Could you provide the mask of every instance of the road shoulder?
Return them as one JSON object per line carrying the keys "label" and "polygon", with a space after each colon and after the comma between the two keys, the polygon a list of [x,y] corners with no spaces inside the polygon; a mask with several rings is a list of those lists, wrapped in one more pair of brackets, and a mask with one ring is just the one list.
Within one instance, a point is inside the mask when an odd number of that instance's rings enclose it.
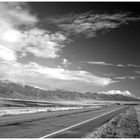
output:
{"label": "road shoulder", "polygon": [[139,132],[140,130],[140,105],[135,107],[137,115],[137,119],[139,123]]}
{"label": "road shoulder", "polygon": [[[140,120],[140,113],[139,111],[137,116],[137,112],[135,108],[133,107],[130,108],[130,109],[125,112],[122,113],[116,116],[108,122],[103,125],[96,130],[92,133],[87,136],[87,138],[140,138],[140,132],[139,128],[140,124],[139,126]],[[138,120],[139,117],[139,122]]]}

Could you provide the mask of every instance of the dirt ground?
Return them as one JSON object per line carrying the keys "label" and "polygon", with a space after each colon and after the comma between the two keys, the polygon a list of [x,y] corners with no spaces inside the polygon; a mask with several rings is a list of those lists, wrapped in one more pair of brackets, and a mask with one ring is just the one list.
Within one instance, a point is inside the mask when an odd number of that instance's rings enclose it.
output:
{"label": "dirt ground", "polygon": [[120,114],[112,119],[108,122],[100,127],[92,133],[87,136],[87,138],[140,138],[140,105],[138,109],[134,107],[131,107],[130,109],[125,112],[121,114]]}
{"label": "dirt ground", "polygon": [[139,123],[139,132],[140,130],[140,105],[138,106],[135,107],[135,108],[137,116],[137,119]]}

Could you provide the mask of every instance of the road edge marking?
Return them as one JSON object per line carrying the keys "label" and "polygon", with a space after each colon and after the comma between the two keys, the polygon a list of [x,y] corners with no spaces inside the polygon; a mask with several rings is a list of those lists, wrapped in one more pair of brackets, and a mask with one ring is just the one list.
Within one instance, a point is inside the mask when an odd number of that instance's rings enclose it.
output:
{"label": "road edge marking", "polygon": [[124,108],[127,106],[123,107],[122,107],[118,109],[108,112],[103,114],[90,119],[84,121],[76,124],[63,129],[57,131],[46,135],[42,137],[40,137],[40,139],[43,138],[47,138],[48,137],[56,134],[64,131],[77,126],[85,123],[98,118],[113,112]]}

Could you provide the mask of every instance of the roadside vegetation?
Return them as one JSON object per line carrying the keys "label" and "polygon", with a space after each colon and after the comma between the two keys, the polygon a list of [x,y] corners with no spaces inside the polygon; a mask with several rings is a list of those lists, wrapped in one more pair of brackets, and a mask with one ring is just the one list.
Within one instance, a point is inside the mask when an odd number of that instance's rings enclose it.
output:
{"label": "roadside vegetation", "polygon": [[40,108],[34,107],[23,107],[25,108],[21,107],[12,107],[10,108],[3,108],[1,109],[0,107],[0,118],[1,116],[4,117],[12,115],[24,114],[29,113],[46,112],[61,111],[67,110],[82,109],[84,108],[82,107],[38,107]]}
{"label": "roadside vegetation", "polygon": [[139,121],[138,123],[136,111],[133,107],[131,108],[125,112],[115,117],[105,124],[98,128],[92,133],[87,136],[87,138],[140,138]]}

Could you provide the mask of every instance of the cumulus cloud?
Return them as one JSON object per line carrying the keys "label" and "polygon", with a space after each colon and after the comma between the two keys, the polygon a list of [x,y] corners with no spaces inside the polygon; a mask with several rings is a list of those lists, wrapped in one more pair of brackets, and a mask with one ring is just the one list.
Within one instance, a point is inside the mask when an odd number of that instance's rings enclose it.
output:
{"label": "cumulus cloud", "polygon": [[114,90],[109,90],[111,91],[103,92],[99,92],[101,93],[115,95],[113,94],[118,94],[126,96],[133,96],[131,92],[130,94],[130,92],[126,90],[127,91]]}
{"label": "cumulus cloud", "polygon": [[68,62],[68,60],[64,58],[62,64],[66,65]]}
{"label": "cumulus cloud", "polygon": [[0,18],[4,20],[1,21],[6,23],[7,26],[8,23],[13,26],[17,26],[26,24],[26,25],[28,24],[29,25],[37,23],[38,19],[35,15],[31,14],[30,15],[30,11],[29,8],[25,8],[27,7],[27,4],[26,3],[22,3],[8,2],[4,2],[2,3],[1,1],[0,6]]}
{"label": "cumulus cloud", "polygon": [[67,67],[73,63],[69,62],[66,58],[63,58],[62,61],[62,65],[66,67]]}
{"label": "cumulus cloud", "polygon": [[[30,10],[27,5],[28,4],[22,3],[17,3],[11,2],[13,3],[0,3],[0,36],[1,36],[0,40],[0,44],[4,48],[3,50],[1,46],[1,53],[6,54],[7,54],[7,50],[10,54],[11,55],[6,59],[10,59],[12,60],[17,57],[17,52],[20,52],[21,56],[25,56],[29,53],[30,53],[37,57],[50,58],[55,58],[59,57],[60,53],[65,46],[65,42],[67,38],[67,35],[60,32],[52,33],[48,31],[43,29],[37,28],[36,24],[40,21],[39,20],[36,15],[31,14]],[[14,55],[13,57],[9,57],[12,55]]]}
{"label": "cumulus cloud", "polygon": [[32,26],[36,24],[38,20],[36,16],[30,14],[30,13],[27,8],[25,11],[24,7],[27,5],[24,3],[8,3],[4,2],[6,3],[0,3],[0,37],[1,35],[0,41],[1,51],[0,49],[1,57],[5,58],[3,59],[11,60],[15,60],[17,56],[16,53],[16,51],[20,50],[21,48],[19,44],[17,43],[19,43],[22,36],[22,34],[20,30],[18,28],[26,24],[27,25],[32,25]]}
{"label": "cumulus cloud", "polygon": [[89,11],[89,12],[78,14],[71,14],[62,16],[58,16],[47,18],[46,23],[48,24],[52,23],[59,27],[61,29],[65,31],[70,33],[71,34],[75,34],[75,35],[79,34],[83,34],[87,37],[93,37],[97,36],[97,32],[101,32],[103,33],[115,28],[117,28],[121,25],[123,24],[127,24],[130,21],[135,21],[140,20],[140,17],[135,17],[131,16],[131,13],[121,13],[107,14],[109,13],[104,14],[100,14],[96,13],[93,11]]}
{"label": "cumulus cloud", "polygon": [[66,35],[63,34],[59,32],[52,34],[48,31],[46,31],[39,29],[35,28],[37,29],[28,30],[30,31],[25,31],[23,35],[23,41],[24,43],[22,44],[24,53],[31,53],[37,57],[50,58],[55,58],[59,57],[59,52],[61,52],[62,48],[63,48],[65,47],[64,43],[67,39]]}

